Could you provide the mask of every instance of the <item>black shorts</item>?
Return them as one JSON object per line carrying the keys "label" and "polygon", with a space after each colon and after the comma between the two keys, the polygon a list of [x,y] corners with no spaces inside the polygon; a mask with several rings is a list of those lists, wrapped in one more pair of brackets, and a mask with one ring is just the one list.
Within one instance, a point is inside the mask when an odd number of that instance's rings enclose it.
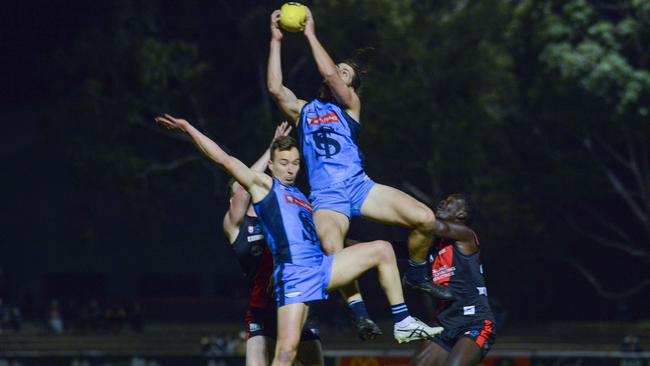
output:
{"label": "black shorts", "polygon": [[465,327],[452,329],[445,329],[442,334],[432,339],[432,341],[440,346],[447,351],[451,353],[453,347],[460,338],[469,338],[475,342],[481,351],[481,357],[484,358],[492,347],[496,338],[493,321],[489,320],[484,320],[482,324],[470,325]]}
{"label": "black shorts", "polygon": [[[264,309],[250,307],[245,315],[246,329],[246,339],[257,336],[266,336],[274,339],[277,338],[277,308],[273,307],[264,308]],[[310,311],[301,334],[301,342],[312,340],[320,340],[320,329],[317,321]]]}

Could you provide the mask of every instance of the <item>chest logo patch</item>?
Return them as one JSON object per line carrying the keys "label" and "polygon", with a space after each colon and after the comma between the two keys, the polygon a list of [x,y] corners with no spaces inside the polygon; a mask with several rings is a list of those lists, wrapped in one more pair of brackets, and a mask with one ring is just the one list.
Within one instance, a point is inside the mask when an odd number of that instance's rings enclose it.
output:
{"label": "chest logo patch", "polygon": [[463,314],[466,315],[474,315],[475,313],[475,306],[464,306],[463,309]]}

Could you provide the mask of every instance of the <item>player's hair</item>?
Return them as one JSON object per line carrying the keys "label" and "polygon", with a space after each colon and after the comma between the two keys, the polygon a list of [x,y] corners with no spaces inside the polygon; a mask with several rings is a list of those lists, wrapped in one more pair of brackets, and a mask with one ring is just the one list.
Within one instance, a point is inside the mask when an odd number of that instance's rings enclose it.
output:
{"label": "player's hair", "polygon": [[354,88],[357,93],[360,91],[364,77],[368,73],[368,69],[366,65],[370,63],[368,59],[372,56],[374,49],[373,47],[366,47],[355,50],[354,55],[340,62],[350,65],[354,72],[354,76],[351,82],[351,86]]}
{"label": "player's hair", "polygon": [[298,149],[298,145],[296,141],[293,137],[289,136],[280,136],[273,141],[271,145],[271,160],[273,160],[276,151],[288,151],[294,148]]}
{"label": "player's hair", "polygon": [[367,72],[363,69],[362,69],[360,65],[355,61],[348,59],[341,62],[350,66],[354,72],[353,78],[352,79],[350,85],[355,91],[359,91],[361,87],[363,78],[361,77]]}

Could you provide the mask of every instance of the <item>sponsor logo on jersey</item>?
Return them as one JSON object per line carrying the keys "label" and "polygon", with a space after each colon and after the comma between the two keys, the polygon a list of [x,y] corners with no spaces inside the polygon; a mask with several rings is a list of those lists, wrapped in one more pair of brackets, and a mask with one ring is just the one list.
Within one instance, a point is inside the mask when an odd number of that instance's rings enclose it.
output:
{"label": "sponsor logo on jersey", "polygon": [[263,325],[258,323],[250,323],[249,326],[249,332],[254,332],[258,331],[263,330]]}
{"label": "sponsor logo on jersey", "polygon": [[[317,115],[314,117],[307,115],[306,118],[308,124],[311,125],[323,125],[335,123],[339,123],[340,121],[339,117],[338,116],[335,112],[331,112],[327,114],[322,116]],[[314,113],[309,113],[312,114],[316,114]]]}
{"label": "sponsor logo on jersey", "polygon": [[295,292],[290,292],[285,294],[285,297],[290,298],[296,297],[300,295],[302,293],[299,291],[293,291]]}
{"label": "sponsor logo on jersey", "polygon": [[473,337],[478,337],[480,334],[481,333],[477,330],[469,330],[464,333],[465,335],[469,335]]}
{"label": "sponsor logo on jersey", "polygon": [[466,315],[474,315],[475,313],[475,306],[464,306],[463,309],[463,314]]}
{"label": "sponsor logo on jersey", "polygon": [[286,203],[297,205],[303,208],[304,208],[311,213],[312,212],[312,208],[310,204],[308,202],[287,194],[284,195]]}
{"label": "sponsor logo on jersey", "polygon": [[437,282],[447,278],[453,277],[455,273],[456,268],[454,267],[449,267],[445,265],[441,267],[437,268],[432,269],[433,282]]}
{"label": "sponsor logo on jersey", "polygon": [[250,243],[251,242],[257,241],[265,238],[263,234],[258,234],[256,235],[252,235],[247,237],[247,241]]}
{"label": "sponsor logo on jersey", "polygon": [[308,331],[314,336],[316,336],[320,337],[320,330],[317,328],[309,328]]}
{"label": "sponsor logo on jersey", "polygon": [[262,233],[262,229],[260,225],[249,225],[248,227],[247,225],[247,230],[248,234],[258,234]]}
{"label": "sponsor logo on jersey", "polygon": [[487,288],[485,287],[477,287],[478,293],[479,295],[483,295],[488,296],[487,292]]}

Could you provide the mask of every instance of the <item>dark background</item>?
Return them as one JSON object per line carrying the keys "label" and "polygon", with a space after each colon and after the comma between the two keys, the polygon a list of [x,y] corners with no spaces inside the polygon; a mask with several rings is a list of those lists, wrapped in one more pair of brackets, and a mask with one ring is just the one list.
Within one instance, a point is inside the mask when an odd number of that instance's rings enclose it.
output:
{"label": "dark background", "polygon": [[[490,293],[512,320],[648,320],[650,212],[650,162],[648,152],[650,76],[650,4],[637,1],[357,1],[311,1],[318,36],[335,60],[355,56],[368,71],[364,76],[361,145],[367,159],[367,171],[374,180],[403,190],[432,206],[447,193],[464,192],[470,196]],[[152,119],[161,112],[186,118],[245,162],[252,163],[266,147],[281,116],[265,89],[270,13],[281,1],[105,1],[91,2],[27,1],[5,5],[1,17],[0,107],[4,134],[0,148],[3,163],[0,244],[0,296],[14,303],[40,304],[50,298],[111,301],[136,298],[153,305],[230,306],[245,297],[245,282],[222,234],[221,220],[226,208],[226,175],[199,154],[186,139],[156,126]],[[284,34],[283,65],[285,84],[305,100],[315,96],[321,80],[302,34]],[[351,238],[405,241],[406,231],[360,221],[354,223]],[[375,281],[366,279],[369,294],[377,293]],[[394,244],[402,257],[403,245]]]}

